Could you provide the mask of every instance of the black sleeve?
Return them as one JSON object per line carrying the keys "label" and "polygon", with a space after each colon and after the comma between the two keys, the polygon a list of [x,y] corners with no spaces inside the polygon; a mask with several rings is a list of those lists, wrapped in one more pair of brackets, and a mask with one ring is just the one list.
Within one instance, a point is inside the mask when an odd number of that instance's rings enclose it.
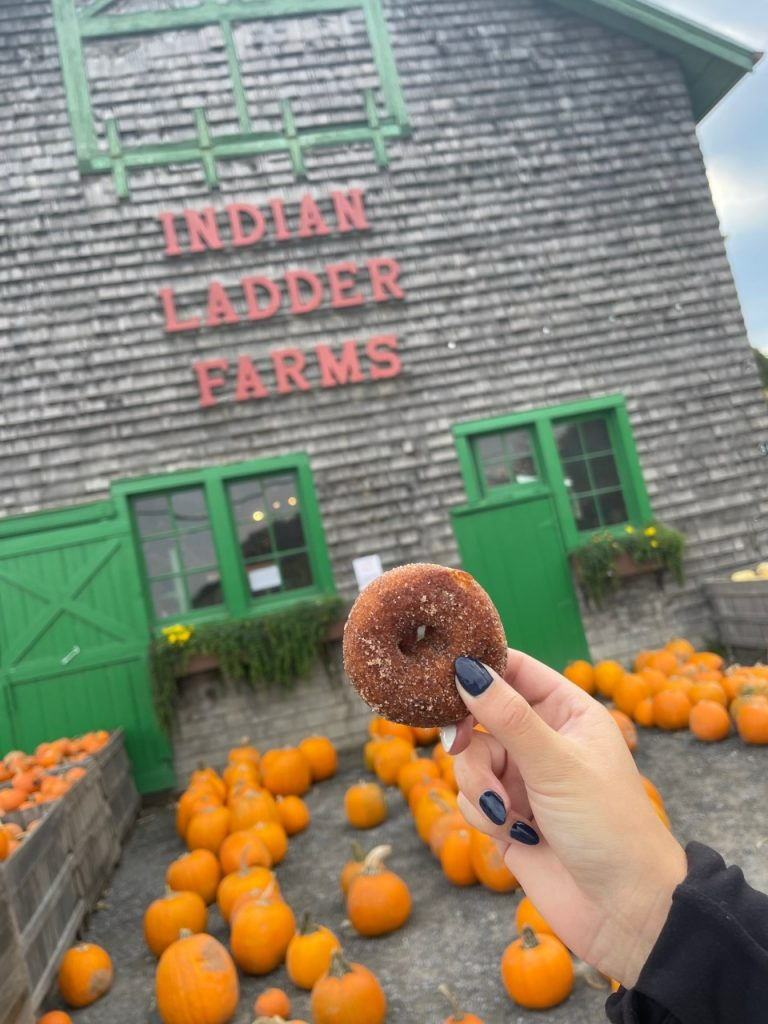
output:
{"label": "black sleeve", "polygon": [[665,924],[633,990],[621,989],[607,1000],[606,1009],[609,1020],[617,1024],[768,1024],[768,896],[749,887],[739,867],[727,867],[718,853],[698,843],[690,843],[686,848],[689,874],[674,892],[672,906]]}

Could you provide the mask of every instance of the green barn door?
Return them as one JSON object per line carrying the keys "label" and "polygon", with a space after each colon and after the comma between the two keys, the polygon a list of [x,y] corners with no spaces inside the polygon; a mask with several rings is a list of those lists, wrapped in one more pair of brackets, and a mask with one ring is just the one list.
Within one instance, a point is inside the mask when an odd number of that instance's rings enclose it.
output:
{"label": "green barn door", "polygon": [[516,501],[488,502],[478,506],[466,506],[452,510],[452,521],[464,569],[471,573],[491,596],[501,616],[509,646],[520,649],[559,670],[575,658],[589,658],[589,653],[568,560],[551,498],[547,493]]}
{"label": "green barn door", "polygon": [[113,518],[65,528],[41,531],[7,538],[0,545],[0,698],[7,716],[3,745],[29,750],[42,741],[97,729],[123,728],[139,789],[145,792],[167,788],[175,784],[170,747],[154,716],[147,670],[147,647],[149,634],[130,537],[124,524]]}

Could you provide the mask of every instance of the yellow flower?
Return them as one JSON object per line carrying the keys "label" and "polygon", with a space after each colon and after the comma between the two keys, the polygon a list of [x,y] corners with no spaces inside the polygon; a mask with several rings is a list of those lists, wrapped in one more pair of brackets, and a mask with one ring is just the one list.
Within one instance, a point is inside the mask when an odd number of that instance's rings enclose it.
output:
{"label": "yellow flower", "polygon": [[656,532],[656,528],[652,526],[645,528],[644,532],[645,536],[651,537],[655,536]]}
{"label": "yellow flower", "polygon": [[652,540],[650,544],[650,546],[654,548],[658,548],[660,543],[656,540]]}
{"label": "yellow flower", "polygon": [[629,534],[631,534],[635,532],[633,526],[629,525],[625,526],[625,531]]}

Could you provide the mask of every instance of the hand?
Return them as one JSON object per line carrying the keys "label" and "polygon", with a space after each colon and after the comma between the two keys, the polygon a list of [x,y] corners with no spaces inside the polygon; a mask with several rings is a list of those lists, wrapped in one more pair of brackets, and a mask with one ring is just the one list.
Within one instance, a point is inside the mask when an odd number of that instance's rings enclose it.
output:
{"label": "hand", "polygon": [[[456,659],[458,689],[471,715],[452,732],[444,729],[444,743],[450,743],[459,790],[459,808],[470,823],[503,843],[504,860],[537,908],[573,953],[627,987],[634,985],[669,913],[673,890],[685,878],[687,867],[685,852],[653,810],[632,757],[615,722],[600,703],[553,670],[522,653],[510,650],[504,679],[472,658]],[[497,825],[481,810],[481,797],[491,792],[504,803],[485,796],[482,803],[505,822]],[[473,719],[489,730],[487,734],[473,729]],[[519,841],[510,840],[510,826]]]}

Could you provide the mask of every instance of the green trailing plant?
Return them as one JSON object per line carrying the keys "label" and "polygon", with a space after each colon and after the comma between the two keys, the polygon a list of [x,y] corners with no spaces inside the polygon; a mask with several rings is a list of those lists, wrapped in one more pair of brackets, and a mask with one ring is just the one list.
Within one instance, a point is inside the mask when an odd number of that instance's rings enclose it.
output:
{"label": "green trailing plant", "polygon": [[224,677],[246,682],[251,687],[289,687],[307,674],[317,659],[325,654],[325,638],[329,628],[341,613],[342,601],[336,596],[327,596],[297,604],[273,613],[246,619],[189,626],[180,624],[165,628],[149,645],[149,664],[154,706],[159,722],[168,733],[175,719],[178,678],[183,675],[192,658],[198,656],[214,656]]}
{"label": "green trailing plant", "polygon": [[620,585],[621,575],[617,563],[621,556],[626,554],[636,565],[656,566],[661,571],[668,571],[679,585],[684,582],[683,558],[685,547],[685,536],[679,531],[658,522],[652,522],[642,526],[627,525],[622,531],[613,532],[608,529],[593,535],[589,541],[573,551],[572,556],[581,583],[588,598],[599,608],[603,606],[604,598]]}

